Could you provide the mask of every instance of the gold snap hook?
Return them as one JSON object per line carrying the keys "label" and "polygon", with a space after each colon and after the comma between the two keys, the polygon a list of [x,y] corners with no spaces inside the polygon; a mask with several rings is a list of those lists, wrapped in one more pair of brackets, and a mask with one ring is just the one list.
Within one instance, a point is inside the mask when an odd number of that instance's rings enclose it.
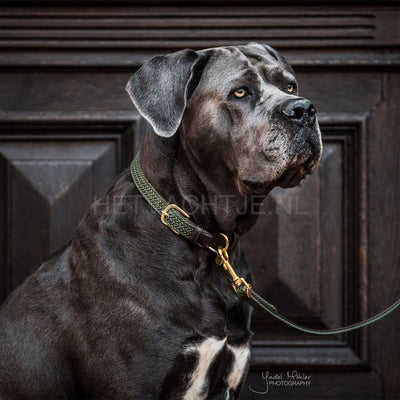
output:
{"label": "gold snap hook", "polygon": [[217,250],[209,246],[206,246],[217,255],[215,261],[218,266],[222,266],[227,272],[230,276],[232,281],[232,286],[236,293],[237,289],[240,285],[244,285],[246,289],[246,293],[249,298],[251,295],[251,285],[247,283],[244,279],[238,276],[230,263],[229,258],[228,250],[229,246],[229,239],[225,234],[221,233],[220,234],[225,240],[225,246],[223,249],[220,245]]}

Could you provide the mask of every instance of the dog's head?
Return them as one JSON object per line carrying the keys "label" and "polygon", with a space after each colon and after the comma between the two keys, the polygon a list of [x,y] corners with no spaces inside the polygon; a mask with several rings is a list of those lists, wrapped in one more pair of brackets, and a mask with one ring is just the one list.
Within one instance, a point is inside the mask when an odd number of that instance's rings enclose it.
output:
{"label": "dog's head", "polygon": [[185,50],[165,56],[156,56],[144,65],[129,80],[127,90],[140,113],[148,120],[157,134],[164,137],[171,137],[179,130],[180,138],[185,144],[185,148],[201,167],[207,168],[218,181],[218,169],[221,164],[230,172],[239,193],[266,193],[274,186],[290,187],[296,185],[308,174],[313,172],[320,159],[322,151],[321,135],[316,116],[316,111],[312,103],[299,95],[297,83],[293,70],[281,55],[267,45],[253,43],[245,46],[220,47],[198,51]]}

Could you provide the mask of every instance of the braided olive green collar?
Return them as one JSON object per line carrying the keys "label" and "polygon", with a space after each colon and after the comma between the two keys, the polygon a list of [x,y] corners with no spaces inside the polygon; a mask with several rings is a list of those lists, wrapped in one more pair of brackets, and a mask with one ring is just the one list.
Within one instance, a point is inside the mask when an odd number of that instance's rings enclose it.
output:
{"label": "braided olive green collar", "polygon": [[216,263],[224,268],[230,276],[232,281],[232,285],[237,294],[254,307],[267,314],[269,314],[291,327],[305,333],[320,335],[328,335],[345,333],[368,325],[377,321],[384,317],[400,306],[400,299],[380,313],[366,320],[354,324],[339,328],[323,330],[307,328],[288,319],[277,311],[276,307],[258,295],[246,281],[237,275],[229,260],[228,250],[229,246],[229,240],[227,236],[223,234],[211,234],[199,226],[190,221],[190,216],[180,208],[174,204],[169,204],[156,190],[145,177],[141,169],[140,164],[139,153],[131,163],[131,174],[134,182],[139,191],[150,205],[161,217],[161,222],[177,234],[181,235],[192,242],[202,247],[206,247],[216,254]]}
{"label": "braided olive green collar", "polygon": [[212,234],[190,221],[190,216],[183,210],[174,204],[170,204],[167,200],[162,197],[146,178],[140,166],[140,154],[138,153],[131,164],[131,173],[134,183],[141,194],[156,212],[161,216],[161,220],[163,224],[170,228],[173,232],[182,236],[201,247],[211,247],[218,248],[218,246],[224,246],[225,242],[219,233]]}

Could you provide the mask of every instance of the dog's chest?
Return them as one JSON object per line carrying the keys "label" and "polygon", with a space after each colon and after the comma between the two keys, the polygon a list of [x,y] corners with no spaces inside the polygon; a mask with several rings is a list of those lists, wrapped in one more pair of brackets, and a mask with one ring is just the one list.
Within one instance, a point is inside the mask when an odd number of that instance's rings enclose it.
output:
{"label": "dog's chest", "polygon": [[187,346],[183,351],[184,355],[196,358],[193,369],[187,374],[186,379],[187,383],[183,395],[183,400],[199,400],[214,396],[218,394],[220,399],[230,399],[232,394],[236,392],[241,385],[243,377],[246,371],[250,353],[249,345],[233,346],[227,343],[226,339],[220,339],[209,337],[199,343]]}

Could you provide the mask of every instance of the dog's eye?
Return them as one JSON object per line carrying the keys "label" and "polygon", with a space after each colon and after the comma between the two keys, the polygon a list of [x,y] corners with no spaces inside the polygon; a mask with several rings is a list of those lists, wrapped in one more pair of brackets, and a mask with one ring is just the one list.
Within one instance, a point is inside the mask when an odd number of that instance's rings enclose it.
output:
{"label": "dog's eye", "polygon": [[236,90],[233,93],[233,95],[237,98],[242,98],[248,94],[247,90],[244,88],[240,88]]}
{"label": "dog's eye", "polygon": [[288,85],[287,83],[286,90],[289,93],[293,93],[295,90],[295,84],[291,83],[289,83]]}

